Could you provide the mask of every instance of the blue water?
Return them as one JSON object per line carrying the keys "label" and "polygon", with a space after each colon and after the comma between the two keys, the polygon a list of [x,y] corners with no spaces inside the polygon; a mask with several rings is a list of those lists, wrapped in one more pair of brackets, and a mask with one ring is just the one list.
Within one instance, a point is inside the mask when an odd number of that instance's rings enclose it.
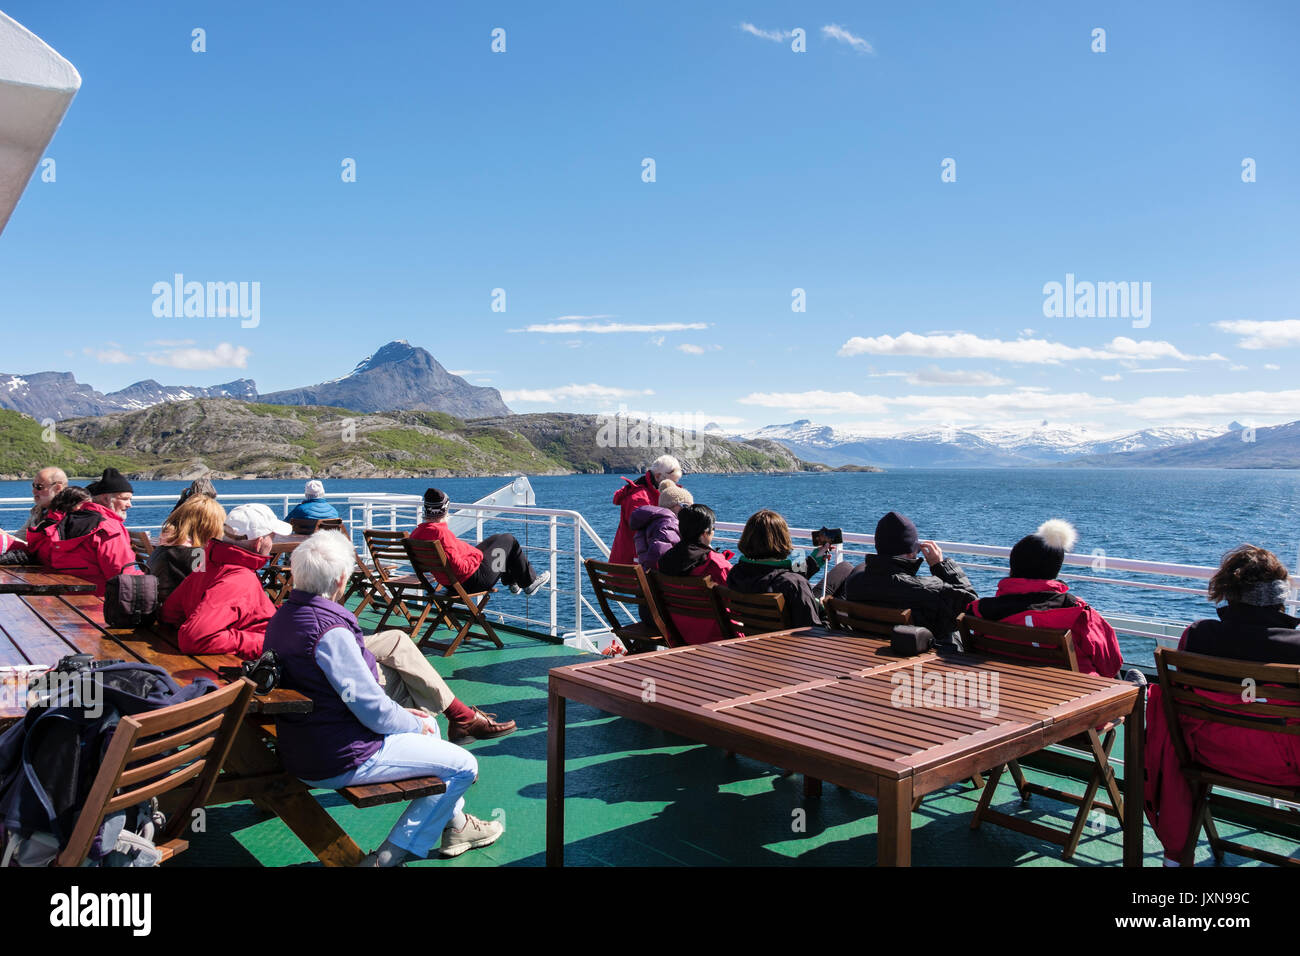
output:
{"label": "blue water", "polygon": [[[914,519],[923,537],[1008,547],[1049,516],[1071,520],[1081,533],[1076,552],[1104,549],[1109,556],[1213,566],[1228,549],[1246,541],[1272,549],[1292,568],[1300,555],[1300,471],[1033,469],[1017,470],[909,470],[874,474],[688,475],[684,482],[698,500],[713,507],[722,521],[742,522],[754,511],[765,506],[780,511],[793,526],[829,526],[870,533],[882,513],[897,509]],[[579,510],[607,542],[612,540],[618,514],[610,499],[623,480],[616,476],[575,475],[531,478],[538,506]],[[1190,620],[1213,613],[1204,597],[1184,596],[1081,581],[1074,590],[1104,613],[1136,613],[1174,620]],[[431,483],[425,479],[385,480],[327,480],[327,491],[419,493]],[[302,480],[219,481],[218,492],[301,495]],[[454,500],[471,501],[504,485],[505,478],[437,479]],[[136,482],[140,494],[179,494],[188,481]],[[133,510],[127,524],[158,524],[169,509],[141,506]],[[1126,658],[1150,660],[1149,641],[1124,640]],[[1000,574],[973,570],[970,576],[982,594],[991,593]],[[25,483],[0,482],[0,497],[30,495]],[[10,530],[21,522],[10,512],[0,514],[2,525]]]}

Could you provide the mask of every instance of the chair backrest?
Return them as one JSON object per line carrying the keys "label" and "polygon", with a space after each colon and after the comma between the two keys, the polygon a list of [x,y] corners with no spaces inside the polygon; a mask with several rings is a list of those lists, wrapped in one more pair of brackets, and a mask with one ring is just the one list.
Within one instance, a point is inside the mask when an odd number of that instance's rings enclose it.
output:
{"label": "chair backrest", "polygon": [[366,529],[363,534],[375,570],[381,580],[386,582],[389,577],[389,572],[396,567],[407,564],[409,560],[403,543],[410,535],[405,531],[386,531]]}
{"label": "chair backrest", "polygon": [[[640,609],[640,623],[652,626],[658,635],[668,640],[658,607],[654,602],[644,567],[638,564],[617,564],[587,559],[585,564],[595,595],[605,617],[616,635],[623,637],[621,631],[633,622],[622,622],[617,615],[613,605],[635,606]],[[641,635],[646,640],[654,635]]]}
{"label": "chair backrest", "polygon": [[651,570],[646,575],[650,585],[650,593],[661,614],[665,638],[671,646],[683,646],[687,644],[673,620],[673,614],[715,622],[724,636],[729,637],[733,636],[722,605],[715,596],[716,585],[707,577],[665,575],[656,570]]}
{"label": "chair backrest", "polygon": [[1021,626],[994,621],[964,613],[958,619],[964,652],[1019,664],[1032,664],[1074,671],[1079,671],[1070,630]]}
{"label": "chair backrest", "polygon": [[244,678],[203,697],[150,712],[122,717],[111,739],[68,842],[56,860],[58,866],[79,866],[84,860],[105,817],[183,786],[191,787],[183,808],[174,812],[154,843],[159,844],[178,838],[192,822],[193,811],[205,805],[255,689],[251,681]]}
{"label": "chair backrest", "polygon": [[[1193,766],[1182,729],[1182,721],[1186,718],[1232,726],[1300,736],[1300,664],[1266,664],[1222,658],[1157,647],[1155,659],[1164,710],[1177,756],[1182,767]],[[1223,695],[1216,699],[1206,694]]]}
{"label": "chair backrest", "polygon": [[823,603],[827,611],[832,627],[877,636],[889,636],[895,626],[911,624],[911,610],[885,607],[835,598],[826,598]]}
{"label": "chair backrest", "polygon": [[294,534],[310,535],[319,530],[339,530],[347,534],[342,518],[324,519],[317,519],[295,518],[290,523]]}
{"label": "chair backrest", "polygon": [[137,562],[142,569],[147,567],[148,561],[154,549],[148,530],[131,530],[129,534],[130,543]]}
{"label": "chair backrest", "polygon": [[784,595],[777,593],[744,593],[718,585],[714,593],[725,619],[724,632],[730,637],[755,635],[790,629],[790,615],[786,607]]}
{"label": "chair backrest", "polygon": [[408,537],[402,542],[405,553],[415,575],[431,590],[440,590],[444,586],[432,575],[436,574],[444,575],[451,583],[451,589],[458,592],[462,591],[460,580],[452,568],[441,543],[433,540],[416,540]]}

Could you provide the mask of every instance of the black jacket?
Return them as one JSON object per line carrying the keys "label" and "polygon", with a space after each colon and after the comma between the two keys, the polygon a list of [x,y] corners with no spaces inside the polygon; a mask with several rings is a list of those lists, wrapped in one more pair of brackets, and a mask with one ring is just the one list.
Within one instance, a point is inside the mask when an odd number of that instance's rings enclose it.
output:
{"label": "black jacket", "polygon": [[1300,664],[1300,620],[1277,610],[1245,604],[1229,604],[1217,609],[1219,620],[1205,619],[1192,624],[1184,634],[1180,649],[1190,652],[1231,659],[1264,663]]}
{"label": "black jacket", "polygon": [[160,606],[166,599],[197,566],[204,549],[175,545],[171,546],[160,546],[153,551],[148,560],[148,572],[158,578],[158,602]]}
{"label": "black jacket", "polygon": [[974,587],[957,563],[948,559],[930,567],[932,577],[922,578],[916,577],[922,563],[921,557],[908,561],[880,555],[868,555],[866,561],[851,572],[844,582],[841,595],[847,600],[912,611],[912,624],[930,629],[938,641],[947,643],[956,627],[956,618],[977,595]]}
{"label": "black jacket", "polygon": [[[807,577],[788,568],[752,562],[742,558],[728,573],[726,586],[733,590],[749,594],[778,593],[783,595],[791,627],[800,627],[823,624],[820,604],[814,594]],[[815,574],[818,568],[812,567],[811,571]]]}

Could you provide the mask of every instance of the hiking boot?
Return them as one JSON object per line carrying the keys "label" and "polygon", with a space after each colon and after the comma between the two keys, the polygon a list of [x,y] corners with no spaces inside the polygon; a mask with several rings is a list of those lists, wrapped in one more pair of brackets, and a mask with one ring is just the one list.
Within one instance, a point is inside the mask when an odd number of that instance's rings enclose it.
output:
{"label": "hiking boot", "polygon": [[463,828],[458,831],[449,826],[443,830],[440,851],[443,857],[455,857],[469,850],[488,846],[495,842],[504,833],[504,825],[497,821],[483,821],[465,812],[466,822]]}
{"label": "hiking boot", "polygon": [[471,739],[489,739],[511,734],[516,728],[516,722],[512,720],[504,722],[495,721],[495,714],[486,713],[473,707],[473,716],[464,722],[449,720],[448,741],[455,743]]}
{"label": "hiking boot", "polygon": [[550,579],[550,571],[543,571],[524,589],[524,593],[528,596],[536,594]]}

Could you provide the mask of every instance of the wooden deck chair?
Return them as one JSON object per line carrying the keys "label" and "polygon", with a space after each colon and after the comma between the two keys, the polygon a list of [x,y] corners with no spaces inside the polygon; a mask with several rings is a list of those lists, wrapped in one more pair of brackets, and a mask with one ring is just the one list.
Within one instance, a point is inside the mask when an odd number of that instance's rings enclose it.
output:
{"label": "wooden deck chair", "polygon": [[56,859],[57,867],[81,866],[106,816],[187,785],[191,788],[183,807],[176,809],[154,841],[165,861],[188,847],[188,842],[181,838],[192,822],[195,810],[205,805],[254,691],[254,684],[245,678],[195,700],[132,716],[123,716],[114,732],[68,842]]}
{"label": "wooden deck chair", "polygon": [[717,587],[710,578],[691,576],[668,576],[654,569],[645,574],[649,582],[652,599],[660,613],[660,622],[669,646],[689,646],[674,621],[673,615],[709,621],[716,624],[725,638],[733,637],[732,628],[715,593]]}
{"label": "wooden deck chair", "polygon": [[[638,564],[615,564],[587,559],[585,564],[596,598],[611,629],[631,654],[670,642],[670,636],[662,622],[660,612],[651,595],[650,585],[643,567]],[[636,607],[639,620],[628,623],[619,619],[614,604],[622,604],[630,610]]]}
{"label": "wooden deck chair", "polygon": [[724,631],[728,637],[752,636],[790,629],[790,615],[785,605],[784,595],[777,593],[742,593],[720,585],[713,591],[725,622]]}
{"label": "wooden deck chair", "polygon": [[378,595],[385,603],[385,609],[381,619],[380,630],[394,610],[401,613],[409,627],[413,620],[409,606],[394,593],[394,583],[400,581],[409,586],[418,585],[418,580],[413,574],[403,575],[397,572],[409,562],[403,543],[409,535],[403,531],[387,531],[367,529],[362,532],[373,570],[371,577],[377,584]]}
{"label": "wooden deck chair", "polygon": [[876,636],[889,637],[895,626],[911,624],[911,610],[891,608],[829,597],[823,601],[832,628]]}
{"label": "wooden deck chair", "polygon": [[147,573],[149,559],[154,550],[153,544],[148,531],[140,530],[129,531],[129,540],[139,568]]}
{"label": "wooden deck chair", "polygon": [[[1124,825],[1123,799],[1109,760],[1121,719],[1099,728],[1092,728],[1056,745],[1073,752],[1061,753],[1046,750],[1001,765],[991,771],[970,825],[975,830],[985,820],[1062,846],[1062,859],[1072,858],[1094,807],[1116,818],[1122,830]],[[998,622],[963,614],[958,619],[964,652],[1016,664],[1078,671],[1070,630],[1027,627]],[[1009,770],[1022,799],[1038,793],[1079,807],[1069,832],[1064,832],[988,808],[1003,770]],[[1085,782],[1083,796],[1026,780],[1020,766],[1020,762]],[[1098,799],[1098,791],[1104,789],[1111,803]],[[1140,773],[1142,768],[1130,768],[1130,772]]]}
{"label": "wooden deck chair", "polygon": [[299,542],[278,542],[273,544],[267,564],[258,573],[268,597],[276,606],[280,605],[292,589],[291,556]]}
{"label": "wooden deck chair", "polygon": [[[361,599],[353,612],[358,618],[370,604],[374,604],[378,607],[381,600],[386,603],[390,596],[358,553],[356,557],[356,566],[339,603],[345,605],[353,595],[359,595]],[[351,541],[353,540],[342,518],[330,519],[295,519],[290,522],[294,534],[309,536],[319,530],[337,530]]]}
{"label": "wooden deck chair", "polygon": [[[1300,735],[1300,666],[1289,664],[1262,664],[1157,648],[1155,658],[1163,707],[1177,760],[1192,792],[1195,805],[1180,865],[1192,866],[1200,830],[1205,831],[1216,861],[1222,863],[1224,850],[1277,866],[1300,866],[1300,860],[1220,838],[1211,810],[1247,807],[1259,822],[1256,828],[1297,839],[1300,811],[1271,805],[1274,799],[1300,804],[1300,787],[1266,784],[1231,776],[1196,761],[1190,754],[1182,727],[1184,719],[1294,736]],[[1214,787],[1221,787],[1269,798],[1270,804],[1258,805],[1236,798],[1215,798]],[[1202,692],[1225,694],[1224,702],[1207,698]]]}
{"label": "wooden deck chair", "polygon": [[[476,625],[480,633],[499,648],[504,646],[484,614],[484,610],[496,588],[468,593],[453,571],[440,542],[406,538],[403,544],[417,581],[416,585],[393,583],[392,588],[397,599],[423,601],[424,609],[411,628],[410,633],[420,647],[428,646],[441,651],[443,656],[450,656]],[[443,643],[431,641],[430,636],[443,624],[457,632],[450,642]],[[437,612],[422,638],[417,635],[431,611]],[[435,577],[438,573],[453,583],[445,588]]]}
{"label": "wooden deck chair", "polygon": [[308,519],[300,518],[289,521],[294,535],[310,535],[319,530],[339,530],[347,534],[342,518],[324,519]]}

